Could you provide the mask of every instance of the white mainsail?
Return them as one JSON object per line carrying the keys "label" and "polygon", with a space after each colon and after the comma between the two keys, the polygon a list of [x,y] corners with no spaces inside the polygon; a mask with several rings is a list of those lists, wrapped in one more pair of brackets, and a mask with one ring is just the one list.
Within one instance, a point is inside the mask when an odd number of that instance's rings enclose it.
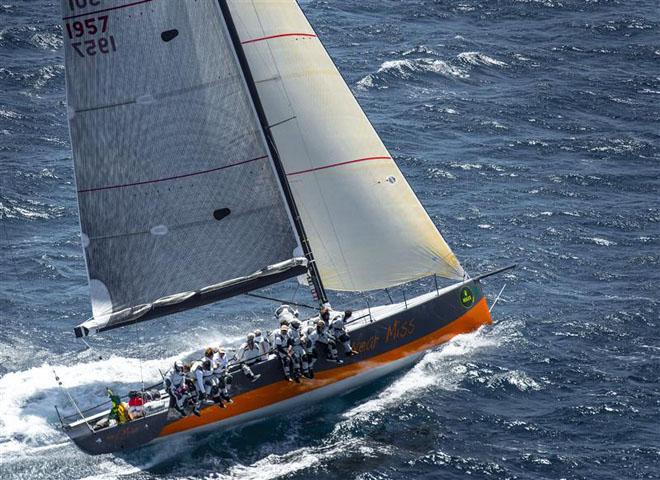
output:
{"label": "white mainsail", "polygon": [[159,314],[155,311],[178,311],[273,283],[306,272],[305,260],[291,260],[298,243],[257,117],[217,1],[198,2],[175,0],[131,2],[125,1],[79,2],[63,1],[68,109],[83,242],[89,277],[94,318],[76,330],[77,335],[111,328]]}
{"label": "white mainsail", "polygon": [[280,157],[283,164],[325,287],[345,291],[364,291],[386,288],[434,274],[460,280],[465,276],[462,267],[423,208],[344,81],[295,0],[227,0],[228,4]]}

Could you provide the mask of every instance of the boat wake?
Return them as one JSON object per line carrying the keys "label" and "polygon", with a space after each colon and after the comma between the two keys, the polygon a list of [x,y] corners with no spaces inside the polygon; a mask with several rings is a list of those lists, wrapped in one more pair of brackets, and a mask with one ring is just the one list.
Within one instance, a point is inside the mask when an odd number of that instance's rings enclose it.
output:
{"label": "boat wake", "polygon": [[[141,386],[142,382],[146,385],[158,382],[160,378],[158,369],[172,362],[176,358],[144,361],[134,358],[113,356],[105,360],[80,363],[68,366],[47,364],[24,371],[12,372],[0,377],[0,396],[3,400],[3,414],[0,418],[0,463],[17,461],[17,457],[58,448],[68,443],[65,436],[58,428],[58,421],[54,406],[66,406],[68,412],[74,411],[65,393],[58,385],[53,372],[55,370],[64,384],[83,409],[93,405],[105,397],[105,386],[122,391]],[[104,379],[119,379],[112,383]]]}

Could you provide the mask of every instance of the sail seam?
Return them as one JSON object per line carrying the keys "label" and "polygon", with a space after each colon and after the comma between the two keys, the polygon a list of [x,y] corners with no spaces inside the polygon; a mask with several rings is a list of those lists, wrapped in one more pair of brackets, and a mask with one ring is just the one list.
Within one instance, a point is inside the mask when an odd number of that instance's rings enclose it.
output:
{"label": "sail seam", "polygon": [[298,175],[331,168],[357,163],[369,161],[380,160],[392,160],[392,158],[388,156],[377,156],[375,157],[368,157],[347,161],[326,165],[305,170],[288,173],[287,172],[287,176],[291,176]]}
{"label": "sail seam", "polygon": [[241,42],[242,45],[244,45],[258,42],[273,39],[285,37],[301,37],[316,38],[318,35],[311,33],[282,33],[284,34],[279,34],[262,37],[257,38],[244,41]]}
{"label": "sail seam", "polygon": [[140,0],[128,4],[120,5],[103,9],[88,12],[69,16],[63,17],[63,20],[68,20],[91,15],[107,12],[135,6],[139,5],[153,1],[154,0]]}
{"label": "sail seam", "polygon": [[219,79],[187,87],[165,92],[152,95],[148,94],[136,97],[132,99],[111,104],[100,105],[93,107],[83,108],[74,110],[76,114],[89,112],[118,107],[143,103],[151,103],[156,100],[160,100],[194,92],[200,90],[211,88],[221,84],[223,79]]}
{"label": "sail seam", "polygon": [[267,155],[259,157],[207,170],[180,175],[159,179],[149,180],[131,183],[115,185],[79,190],[78,193],[87,193],[99,191],[136,186],[180,179],[219,171],[233,167],[242,165],[256,161],[266,159],[269,157]]}

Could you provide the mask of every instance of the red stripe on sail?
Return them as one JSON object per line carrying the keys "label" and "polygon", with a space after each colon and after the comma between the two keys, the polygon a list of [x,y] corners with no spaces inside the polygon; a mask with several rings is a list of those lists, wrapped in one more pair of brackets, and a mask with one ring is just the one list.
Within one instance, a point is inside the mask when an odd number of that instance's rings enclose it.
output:
{"label": "red stripe on sail", "polygon": [[305,37],[316,38],[317,36],[316,34],[306,33],[283,33],[285,34],[280,34],[262,37],[249,40],[247,40],[240,43],[244,45],[272,39],[284,37]]}
{"label": "red stripe on sail", "polygon": [[288,173],[287,172],[287,176],[291,176],[303,174],[326,169],[332,168],[345,165],[363,162],[369,161],[380,160],[391,160],[391,157],[387,156],[377,156],[375,157],[368,157],[342,162],[332,164],[300,171]]}
{"label": "red stripe on sail", "polygon": [[135,6],[139,5],[153,1],[154,0],[141,0],[130,3],[107,8],[74,15],[63,17],[63,20],[67,20],[95,14],[107,12],[121,9]]}
{"label": "red stripe on sail", "polygon": [[108,186],[88,189],[78,190],[78,193],[88,193],[98,191],[121,188],[150,184],[180,179],[214,172],[241,165],[268,158],[268,156],[264,156],[252,159],[203,171],[196,172],[175,176],[158,179],[149,180],[131,183]]}

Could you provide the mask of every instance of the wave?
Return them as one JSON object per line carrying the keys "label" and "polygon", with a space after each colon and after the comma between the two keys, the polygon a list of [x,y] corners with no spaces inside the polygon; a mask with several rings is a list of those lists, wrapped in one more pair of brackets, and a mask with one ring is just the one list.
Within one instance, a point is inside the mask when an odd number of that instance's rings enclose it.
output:
{"label": "wave", "polygon": [[60,26],[47,26],[19,25],[0,29],[0,45],[8,49],[36,48],[46,50],[56,51],[63,47],[63,39]]}
{"label": "wave", "polygon": [[428,57],[421,58],[392,60],[382,63],[376,74],[370,74],[363,78],[358,82],[358,86],[362,88],[386,88],[388,78],[401,79],[410,79],[415,78],[417,74],[430,73],[437,74],[449,78],[453,78],[464,79],[469,78],[469,74],[463,69],[452,65],[445,61]]}
{"label": "wave", "polygon": [[497,60],[482,53],[474,51],[476,52],[462,52],[456,57],[461,61],[468,64],[476,66],[496,66],[500,67],[507,66],[507,63]]}
{"label": "wave", "polygon": [[[21,88],[30,87],[35,90],[41,90],[48,86],[52,81],[56,81],[64,78],[65,69],[63,64],[42,65],[36,69],[32,68],[26,69],[14,67],[12,69],[5,67],[0,67],[0,80],[4,80],[16,82]],[[25,92],[29,97],[34,95],[30,92]]]}
{"label": "wave", "polygon": [[46,204],[33,200],[28,200],[21,202],[9,199],[0,200],[0,219],[7,218],[21,219],[30,220],[49,219],[62,216],[65,208]]}

